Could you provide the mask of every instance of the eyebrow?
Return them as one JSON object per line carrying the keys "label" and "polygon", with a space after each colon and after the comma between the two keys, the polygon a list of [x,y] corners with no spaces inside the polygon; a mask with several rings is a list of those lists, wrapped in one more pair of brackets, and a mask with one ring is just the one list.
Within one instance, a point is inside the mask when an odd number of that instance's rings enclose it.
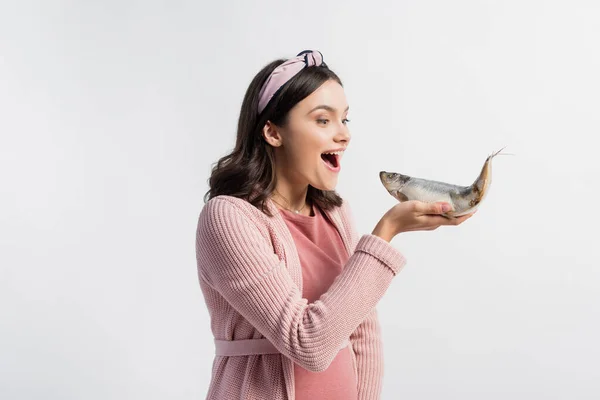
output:
{"label": "eyebrow", "polygon": [[[318,105],[308,112],[307,115],[319,109],[323,109],[334,113],[337,111],[336,109],[328,105]],[[345,112],[349,110],[349,106],[343,111]]]}

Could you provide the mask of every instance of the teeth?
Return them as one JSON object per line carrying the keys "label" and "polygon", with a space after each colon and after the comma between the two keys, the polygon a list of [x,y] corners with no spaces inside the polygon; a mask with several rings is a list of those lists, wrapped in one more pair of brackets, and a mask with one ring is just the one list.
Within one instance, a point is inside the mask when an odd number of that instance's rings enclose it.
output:
{"label": "teeth", "polygon": [[339,155],[341,155],[343,153],[343,149],[342,151],[330,152],[322,153],[324,154]]}

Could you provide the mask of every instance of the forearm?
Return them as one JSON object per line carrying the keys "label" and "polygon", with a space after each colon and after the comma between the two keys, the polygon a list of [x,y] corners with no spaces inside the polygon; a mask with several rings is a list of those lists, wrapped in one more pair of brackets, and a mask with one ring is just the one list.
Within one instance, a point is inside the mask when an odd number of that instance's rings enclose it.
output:
{"label": "forearm", "polygon": [[357,364],[357,378],[358,400],[377,400],[380,398],[384,371],[383,350],[381,340],[381,334],[380,325],[378,319],[377,311],[374,309],[355,331],[351,337],[351,341]]}

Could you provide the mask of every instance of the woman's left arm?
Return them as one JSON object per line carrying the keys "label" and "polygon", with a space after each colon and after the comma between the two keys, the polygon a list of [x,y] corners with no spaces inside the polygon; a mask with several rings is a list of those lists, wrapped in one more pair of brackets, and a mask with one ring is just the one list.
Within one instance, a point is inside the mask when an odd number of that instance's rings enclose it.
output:
{"label": "woman's left arm", "polygon": [[381,339],[381,330],[378,318],[377,310],[373,309],[366,319],[360,324],[350,337],[351,344],[356,357],[357,365],[357,376],[358,380],[357,384],[359,400],[379,400],[381,395],[384,368],[383,355],[383,351]]}
{"label": "woman's left arm", "polygon": [[[360,400],[379,400],[381,396],[384,367],[382,343],[381,338],[381,329],[376,308],[374,308],[364,321],[357,327],[350,337],[351,344],[356,357],[358,398]],[[359,238],[351,208],[346,200],[342,207],[342,212],[345,216],[349,224],[346,224],[347,234],[351,243],[351,248],[355,248]]]}

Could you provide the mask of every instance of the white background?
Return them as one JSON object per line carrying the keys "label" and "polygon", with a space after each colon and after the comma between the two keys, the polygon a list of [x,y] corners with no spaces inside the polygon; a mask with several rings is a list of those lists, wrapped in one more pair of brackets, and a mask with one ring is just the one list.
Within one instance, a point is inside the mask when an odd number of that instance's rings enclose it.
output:
{"label": "white background", "polygon": [[461,227],[400,235],[392,242],[410,260],[379,305],[386,354],[383,399],[600,399],[600,271],[598,260],[598,134],[600,130],[600,3],[593,1],[308,1],[298,2],[114,1],[1,1],[0,18],[0,399],[204,399],[210,377],[213,349],[208,316],[197,281],[194,246],[196,224],[212,163],[232,148],[241,99],[253,75],[270,60],[318,48],[346,85],[353,141],[344,159],[338,190],[352,204],[360,233],[369,233],[383,213],[396,203],[377,180],[382,169],[459,184],[471,184],[489,153],[502,147],[516,155],[495,158],[492,189],[477,215]]}

